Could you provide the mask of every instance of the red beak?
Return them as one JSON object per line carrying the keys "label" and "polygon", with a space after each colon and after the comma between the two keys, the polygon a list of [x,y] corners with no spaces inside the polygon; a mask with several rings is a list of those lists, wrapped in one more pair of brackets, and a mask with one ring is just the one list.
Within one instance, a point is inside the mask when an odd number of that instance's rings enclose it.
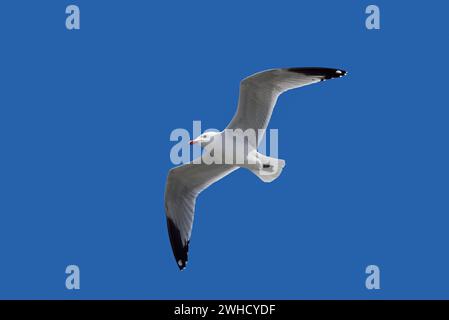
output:
{"label": "red beak", "polygon": [[194,140],[192,140],[188,143],[191,145],[196,144],[194,143],[198,143]]}

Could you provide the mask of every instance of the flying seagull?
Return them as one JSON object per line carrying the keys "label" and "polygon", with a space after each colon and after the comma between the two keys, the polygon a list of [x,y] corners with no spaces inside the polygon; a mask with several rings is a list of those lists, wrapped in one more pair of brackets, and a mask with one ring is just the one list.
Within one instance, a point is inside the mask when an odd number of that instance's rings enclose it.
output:
{"label": "flying seagull", "polygon": [[[264,182],[271,182],[279,176],[285,165],[285,160],[272,158],[256,152],[261,139],[260,130],[266,129],[269,122],[278,97],[285,91],[330,79],[342,77],[347,73],[340,69],[308,67],[301,68],[271,69],[254,74],[241,81],[237,112],[225,130],[221,132],[205,132],[189,143],[193,144],[197,143],[202,147],[213,151],[208,153],[204,152],[201,161],[195,161],[170,169],[166,180],[165,199],[165,207],[169,237],[174,256],[180,271],[185,268],[188,258],[189,241],[191,236],[196,199],[201,192],[214,183],[241,167],[249,169]],[[235,135],[240,135],[248,130],[255,133],[255,139],[243,139],[244,146],[237,151],[237,147],[232,147],[232,152],[225,152],[226,142],[235,141],[236,137],[226,133],[231,132],[239,132]],[[211,161],[211,157],[221,158],[223,162]],[[239,155],[243,162],[237,162],[234,158],[238,158]],[[228,161],[228,154],[231,154],[232,162]]]}

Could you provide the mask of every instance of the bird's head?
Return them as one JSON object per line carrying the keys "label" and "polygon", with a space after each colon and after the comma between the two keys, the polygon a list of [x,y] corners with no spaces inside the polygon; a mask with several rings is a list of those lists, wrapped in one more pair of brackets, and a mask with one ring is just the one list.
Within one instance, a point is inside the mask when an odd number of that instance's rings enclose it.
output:
{"label": "bird's head", "polygon": [[194,139],[189,142],[191,145],[199,143],[201,147],[204,147],[213,141],[213,137],[221,133],[217,132],[206,132],[204,133],[203,133],[195,139]]}

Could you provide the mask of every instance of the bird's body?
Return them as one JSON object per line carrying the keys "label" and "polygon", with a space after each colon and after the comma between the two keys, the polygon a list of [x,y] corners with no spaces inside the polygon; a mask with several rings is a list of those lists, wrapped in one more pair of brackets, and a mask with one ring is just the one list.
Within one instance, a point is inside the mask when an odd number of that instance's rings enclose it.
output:
{"label": "bird's body", "polygon": [[200,143],[204,150],[202,156],[189,163],[170,169],[167,179],[165,194],[165,209],[170,240],[175,258],[180,269],[184,268],[188,259],[188,249],[193,223],[195,204],[198,195],[206,188],[239,168],[245,168],[251,171],[263,181],[270,182],[280,176],[286,161],[269,157],[258,152],[257,148],[268,124],[278,97],[285,91],[325,80],[344,76],[346,72],[341,70],[325,68],[290,68],[288,69],[276,69],[260,72],[242,80],[240,87],[240,94],[237,112],[225,130],[221,132],[206,132],[190,143]]}

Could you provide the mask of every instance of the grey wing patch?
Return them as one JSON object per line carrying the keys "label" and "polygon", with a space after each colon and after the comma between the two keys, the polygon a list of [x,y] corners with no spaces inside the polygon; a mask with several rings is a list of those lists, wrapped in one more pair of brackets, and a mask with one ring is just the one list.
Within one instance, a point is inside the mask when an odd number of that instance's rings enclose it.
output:
{"label": "grey wing patch", "polygon": [[[267,127],[278,98],[283,92],[326,80],[341,77],[346,75],[346,71],[338,69],[311,67],[306,68],[298,68],[274,69],[260,72],[246,78],[241,82],[239,99],[237,111],[227,128],[230,129],[241,129],[243,130],[252,129],[256,131]],[[261,141],[259,136],[258,141]]]}
{"label": "grey wing patch", "polygon": [[171,246],[177,263],[180,270],[185,268],[188,258],[189,242],[193,223],[195,203],[197,195],[191,190],[187,189],[183,181],[176,175],[176,171],[170,170],[168,175],[165,196],[165,208],[167,221],[167,225]]}
{"label": "grey wing patch", "polygon": [[195,205],[197,197],[202,191],[212,184],[238,168],[231,165],[221,165],[213,164],[209,165],[203,164],[186,164],[170,170],[167,178],[165,194],[165,208],[168,232],[173,253],[177,264],[180,270],[185,269],[188,259],[188,255],[189,245],[194,218]]}

